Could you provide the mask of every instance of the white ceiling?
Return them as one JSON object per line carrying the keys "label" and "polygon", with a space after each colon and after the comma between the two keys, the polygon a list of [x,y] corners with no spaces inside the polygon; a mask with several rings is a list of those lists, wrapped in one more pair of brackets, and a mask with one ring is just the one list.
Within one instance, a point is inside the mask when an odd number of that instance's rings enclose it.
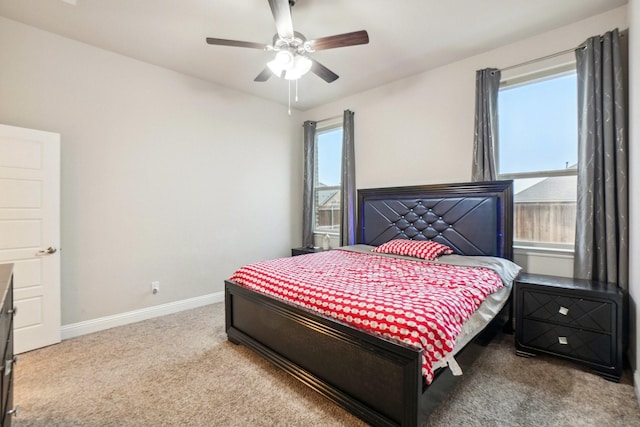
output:
{"label": "white ceiling", "polygon": [[[294,29],[311,39],[364,29],[369,32],[370,44],[321,51],[311,54],[315,59],[339,75],[339,79],[329,85],[311,72],[299,81],[300,100],[296,108],[304,110],[503,45],[589,17],[626,4],[625,0],[298,0],[292,11]],[[270,44],[276,29],[267,0],[0,0],[0,15],[30,25],[76,40],[283,104],[288,101],[287,82],[274,77],[262,84],[252,81],[274,54],[253,49],[207,45],[204,38],[214,37]]]}

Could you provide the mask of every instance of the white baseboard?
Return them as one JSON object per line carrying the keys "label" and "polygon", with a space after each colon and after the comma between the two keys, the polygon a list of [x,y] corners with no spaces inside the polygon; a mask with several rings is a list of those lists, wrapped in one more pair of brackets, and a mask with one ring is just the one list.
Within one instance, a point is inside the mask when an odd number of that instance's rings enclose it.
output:
{"label": "white baseboard", "polygon": [[100,318],[62,326],[61,331],[61,337],[63,340],[76,337],[83,335],[133,323],[182,311],[224,301],[224,292],[218,292],[202,296],[155,306]]}

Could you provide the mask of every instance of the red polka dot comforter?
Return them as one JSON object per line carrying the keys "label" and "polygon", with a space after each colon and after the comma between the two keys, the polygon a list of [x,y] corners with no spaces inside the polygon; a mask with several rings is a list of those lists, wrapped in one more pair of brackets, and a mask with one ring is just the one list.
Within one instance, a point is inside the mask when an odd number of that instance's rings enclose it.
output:
{"label": "red polka dot comforter", "polygon": [[495,271],[480,267],[467,267],[408,260],[340,250],[333,250],[328,252],[264,261],[244,266],[235,272],[230,279],[240,285],[311,310],[374,334],[378,334],[423,349],[422,373],[427,383],[431,383],[434,377],[433,366],[451,352],[463,324],[488,296],[503,286],[501,278]]}

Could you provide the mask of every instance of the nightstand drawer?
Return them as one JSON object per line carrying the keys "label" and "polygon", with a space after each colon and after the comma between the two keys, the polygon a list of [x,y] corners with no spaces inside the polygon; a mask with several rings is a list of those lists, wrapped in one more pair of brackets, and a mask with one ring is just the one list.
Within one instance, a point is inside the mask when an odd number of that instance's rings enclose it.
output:
{"label": "nightstand drawer", "polygon": [[524,319],[520,345],[578,359],[607,367],[614,366],[611,335],[597,333],[528,319]]}
{"label": "nightstand drawer", "polygon": [[608,334],[612,332],[612,305],[610,301],[600,301],[573,297],[543,292],[531,289],[523,289],[523,298],[522,317],[545,321],[549,321],[569,326],[587,329]]}

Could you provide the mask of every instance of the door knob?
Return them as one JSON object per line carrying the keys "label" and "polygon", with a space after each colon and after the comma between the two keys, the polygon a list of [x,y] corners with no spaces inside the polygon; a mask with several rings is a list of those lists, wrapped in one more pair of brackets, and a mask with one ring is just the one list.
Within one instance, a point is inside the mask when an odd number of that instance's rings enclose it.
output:
{"label": "door knob", "polygon": [[41,250],[36,253],[36,256],[43,256],[50,255],[56,252],[58,250],[54,247],[50,246],[45,250]]}

